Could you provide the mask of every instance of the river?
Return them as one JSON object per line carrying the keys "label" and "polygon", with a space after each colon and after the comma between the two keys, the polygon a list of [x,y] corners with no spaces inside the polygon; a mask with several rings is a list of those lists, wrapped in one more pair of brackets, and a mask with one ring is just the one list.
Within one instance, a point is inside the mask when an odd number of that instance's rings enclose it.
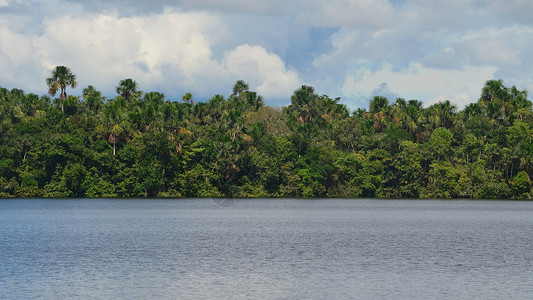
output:
{"label": "river", "polygon": [[301,200],[291,199],[266,199],[242,200],[229,207],[223,207],[210,200],[129,199],[0,199],[0,299],[287,299],[524,299],[533,297],[533,202],[514,201],[326,199]]}

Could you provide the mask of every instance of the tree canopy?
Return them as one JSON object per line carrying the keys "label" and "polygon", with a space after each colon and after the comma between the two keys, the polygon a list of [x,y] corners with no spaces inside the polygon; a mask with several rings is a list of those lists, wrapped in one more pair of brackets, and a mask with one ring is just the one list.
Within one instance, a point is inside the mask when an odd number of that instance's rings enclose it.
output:
{"label": "tree canopy", "polygon": [[[65,88],[76,86],[76,76],[66,67],[59,65],[46,80],[51,96],[27,94],[22,90],[0,88],[0,197],[327,197],[529,199],[533,197],[531,179],[533,175],[533,110],[526,90],[505,86],[501,80],[488,80],[481,89],[480,97],[461,111],[448,100],[424,108],[420,100],[388,99],[380,95],[370,99],[368,108],[352,112],[336,98],[317,94],[312,86],[298,87],[290,97],[290,105],[282,108],[265,106],[263,98],[243,80],[236,81],[229,96],[215,95],[209,99],[193,101],[191,92],[173,102],[157,91],[141,92],[133,79],[124,79],[117,84],[116,97],[108,99],[92,85],[84,88],[81,96],[66,95]],[[60,91],[59,99],[50,98]]]}
{"label": "tree canopy", "polygon": [[66,88],[70,86],[72,88],[77,87],[76,76],[68,67],[64,66],[57,66],[52,72],[51,76],[45,80],[49,89],[49,95],[54,96],[60,90],[60,94],[61,108],[64,112],[63,102],[67,99]]}

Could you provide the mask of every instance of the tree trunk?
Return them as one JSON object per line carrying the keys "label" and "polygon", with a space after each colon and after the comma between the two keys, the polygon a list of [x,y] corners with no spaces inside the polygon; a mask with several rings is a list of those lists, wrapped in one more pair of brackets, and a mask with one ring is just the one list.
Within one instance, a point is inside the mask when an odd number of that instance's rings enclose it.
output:
{"label": "tree trunk", "polygon": [[61,109],[63,113],[64,111],[64,101],[66,98],[66,93],[65,88],[62,87],[61,90],[60,98],[61,104]]}

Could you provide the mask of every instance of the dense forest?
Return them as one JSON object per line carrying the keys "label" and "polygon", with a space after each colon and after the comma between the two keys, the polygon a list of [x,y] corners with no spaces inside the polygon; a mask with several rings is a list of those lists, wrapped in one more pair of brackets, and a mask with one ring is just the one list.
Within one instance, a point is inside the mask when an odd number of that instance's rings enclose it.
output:
{"label": "dense forest", "polygon": [[422,198],[531,199],[533,195],[531,181],[533,174],[533,114],[527,91],[505,86],[501,80],[488,80],[481,89],[481,97],[460,111],[447,100],[424,108],[420,100],[390,99],[380,96],[370,99],[369,107],[352,112],[336,98],[317,94],[312,86],[302,86],[290,96],[291,104],[282,108],[266,106],[262,98],[242,80],[236,82],[229,98],[218,94],[204,101],[198,101],[188,92],[178,101],[167,100],[162,92],[139,92],[137,83],[131,79],[121,80],[116,88],[117,96],[109,100],[92,86],[85,87],[81,96],[67,95],[67,89],[77,86],[76,77],[68,67],[58,66],[46,80],[50,95],[27,94],[22,90],[0,88],[0,197],[333,197]]}

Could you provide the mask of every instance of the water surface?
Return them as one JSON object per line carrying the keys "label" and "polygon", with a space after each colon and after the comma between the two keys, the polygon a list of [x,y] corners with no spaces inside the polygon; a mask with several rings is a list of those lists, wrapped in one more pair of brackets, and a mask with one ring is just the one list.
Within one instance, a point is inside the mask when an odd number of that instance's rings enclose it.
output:
{"label": "water surface", "polygon": [[89,199],[67,200],[34,199],[16,200],[0,200],[0,299],[64,298],[119,299],[174,298],[185,299],[296,299],[371,299],[382,298],[525,299],[533,296],[533,202],[493,201],[348,200],[292,200],[282,199],[242,200],[234,207],[219,207],[209,200],[102,200]]}

